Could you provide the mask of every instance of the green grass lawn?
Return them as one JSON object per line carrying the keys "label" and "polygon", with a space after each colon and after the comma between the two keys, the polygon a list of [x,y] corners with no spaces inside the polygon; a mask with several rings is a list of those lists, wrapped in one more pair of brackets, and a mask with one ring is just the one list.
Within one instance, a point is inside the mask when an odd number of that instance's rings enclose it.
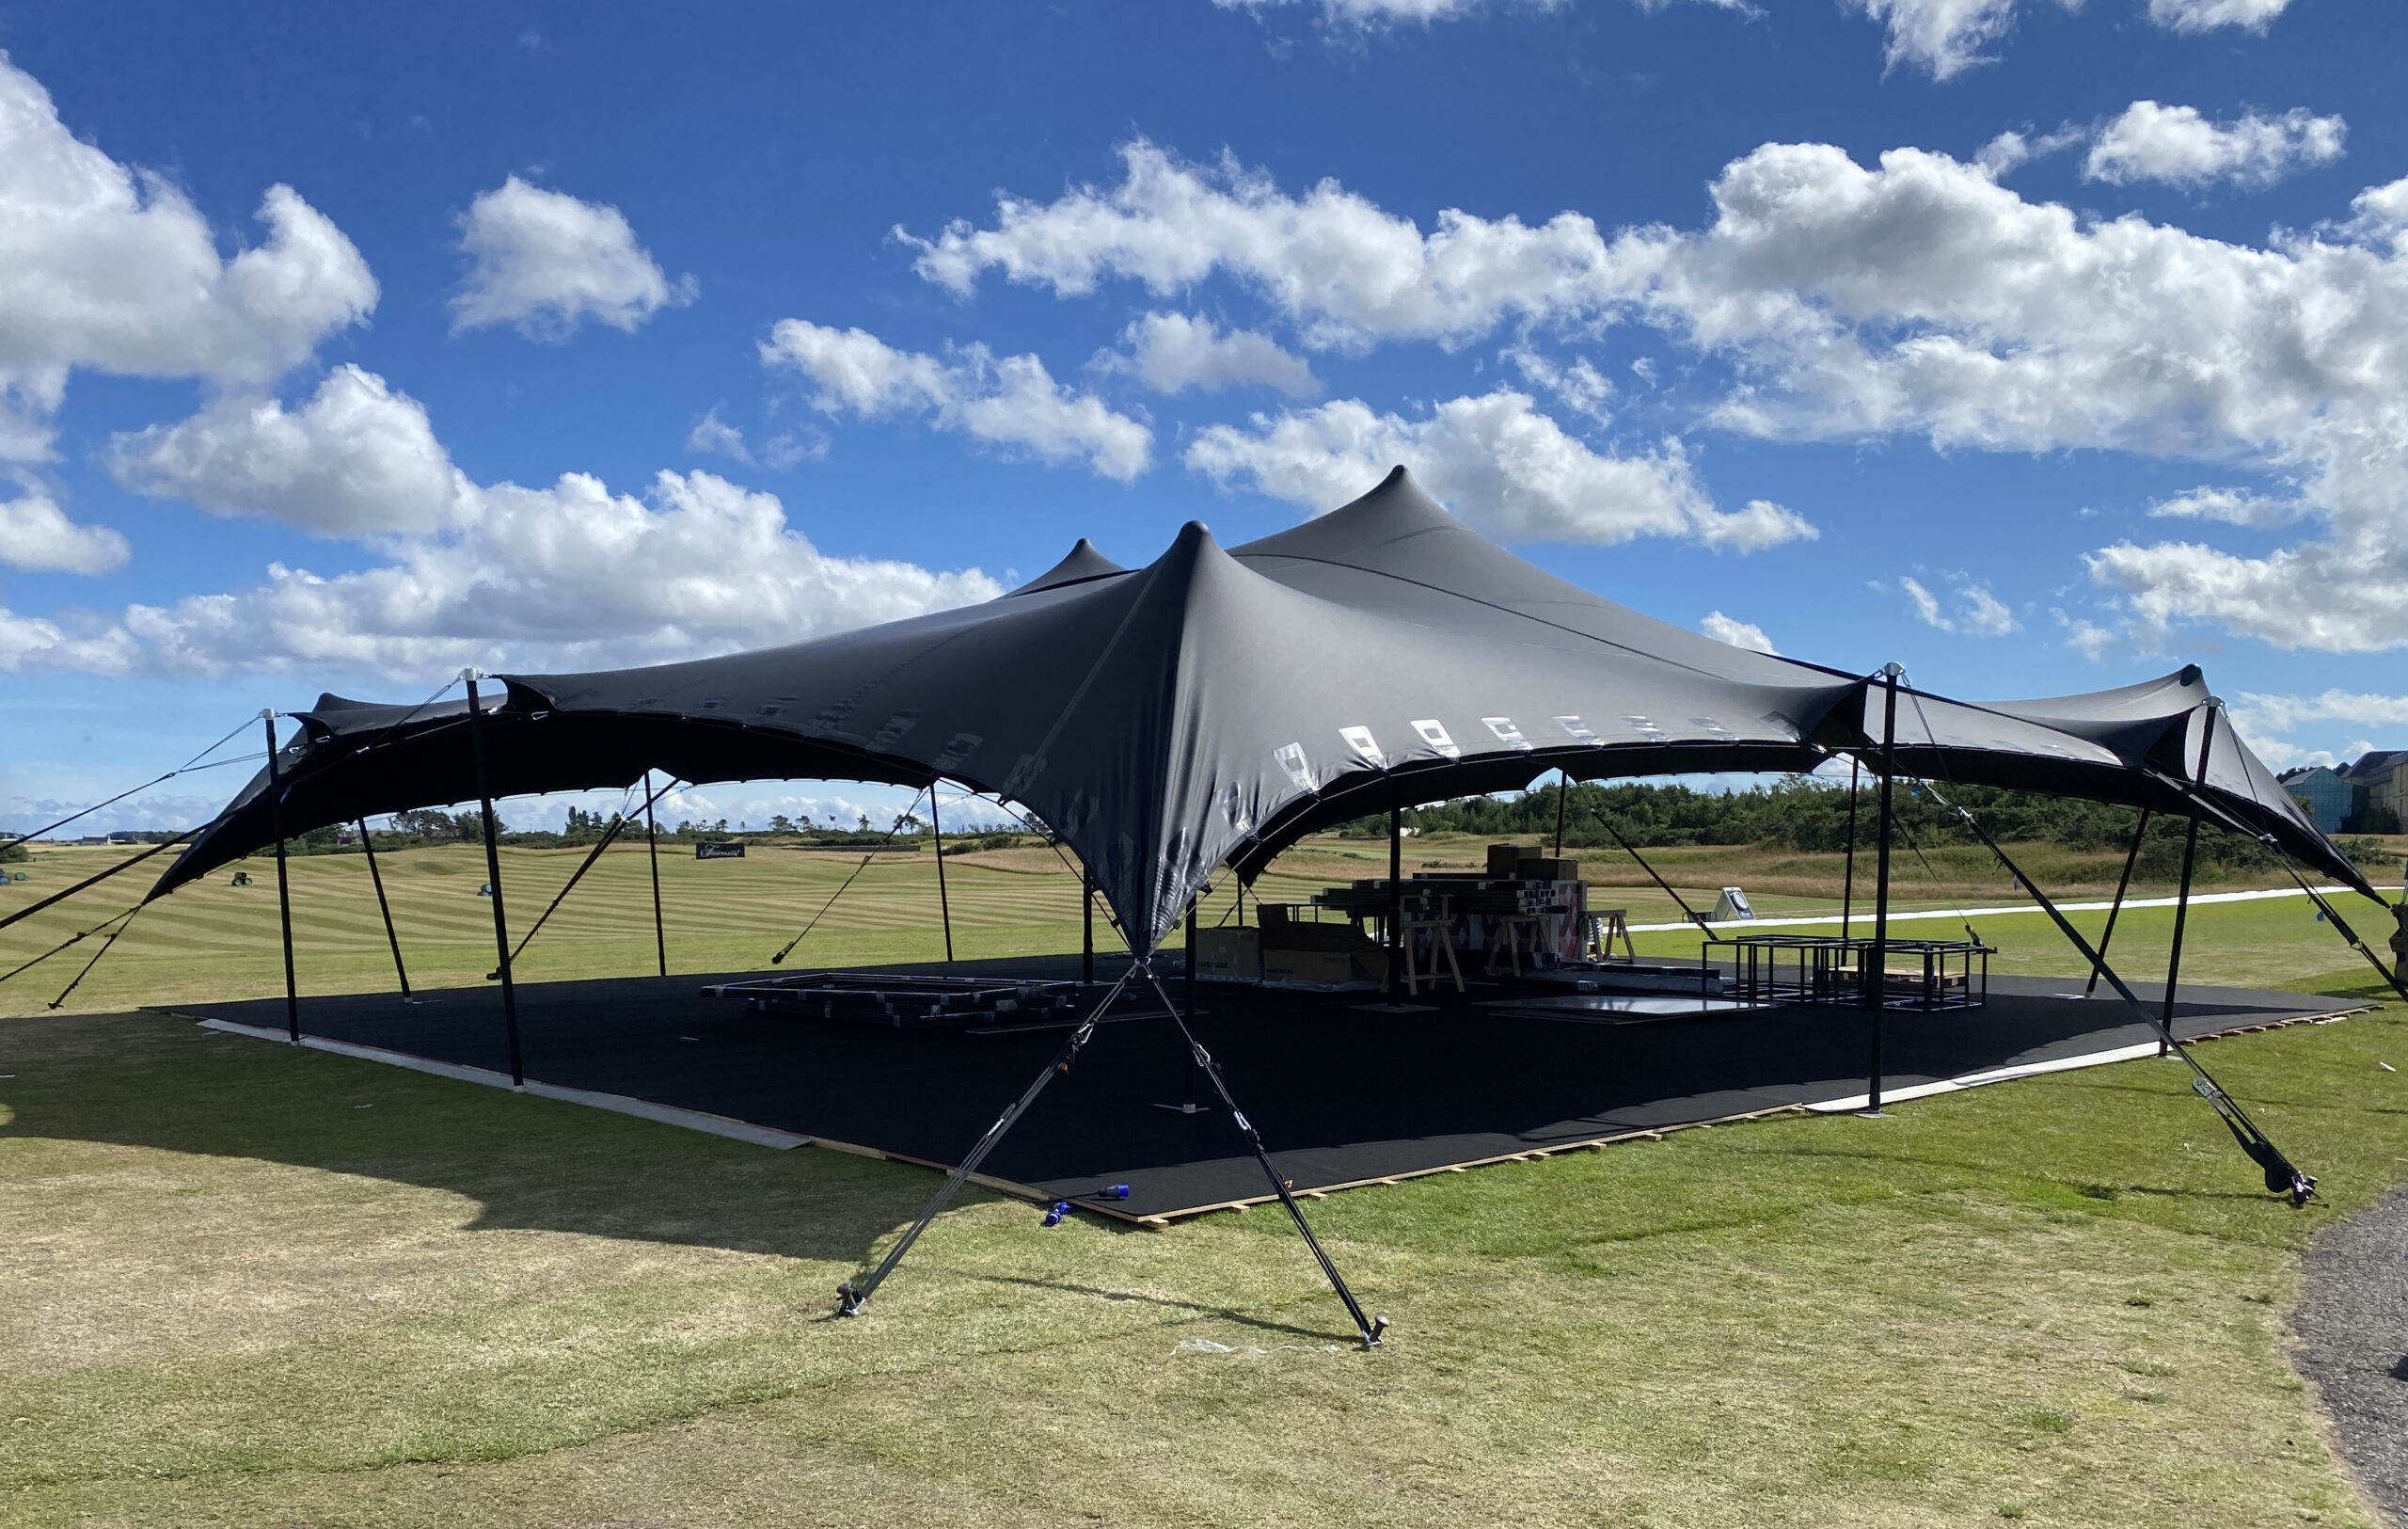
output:
{"label": "green grass lawn", "polygon": [[832,1287],[904,1223],[933,1182],[925,1172],[810,1149],[781,1154],[584,1109],[142,1017],[48,1017],[0,1025],[0,1522],[50,1523],[1897,1524],[2366,1524],[2281,1346],[2305,1237],[2408,1174],[2408,1027],[2388,1014],[2216,1043],[2210,1059],[2332,1195],[2302,1214],[2268,1201],[2172,1064],[2132,1063],[1907,1104],[1887,1120],[1789,1118],[1331,1197],[1311,1209],[1358,1289],[1399,1324],[1387,1349],[1362,1355],[1284,1218],[1261,1209],[1146,1233],[1074,1221],[1049,1233],[1026,1204],[977,1198],[944,1218],[861,1322],[829,1321]]}
{"label": "green grass lawn", "polygon": [[[943,1218],[861,1322],[830,1321],[833,1287],[895,1236],[934,1184],[927,1172],[812,1149],[782,1154],[582,1108],[98,1009],[173,995],[277,991],[272,892],[217,879],[147,914],[67,1012],[0,1020],[0,1511],[2,1524],[1160,1524],[2368,1525],[2282,1351],[2306,1237],[2408,1179],[2408,1072],[2400,1011],[2214,1043],[2202,1055],[2330,1198],[2297,1214],[2269,1199],[2175,1064],[2141,1061],[1908,1103],[1884,1121],[1789,1117],[1329,1197],[1310,1211],[1369,1306],[1397,1318],[1389,1347],[1364,1355],[1283,1217],[1263,1208],[1148,1233],[1073,1221],[1046,1232],[1030,1205],[975,1195]],[[668,862],[673,964],[684,971],[760,964],[857,859],[794,855]],[[2297,900],[2196,909],[2188,968],[2200,979],[2364,995],[2372,978]],[[413,967],[426,983],[478,980],[492,956],[478,856],[446,850],[388,862]],[[953,872],[958,940],[968,956],[1075,945],[1074,883],[1019,851]],[[531,977],[647,970],[649,903],[640,854],[611,855],[529,953]],[[389,971],[357,858],[299,860],[304,991],[380,986]],[[820,961],[936,956],[931,868],[917,860],[874,865],[803,954]],[[2005,969],[2076,969],[2038,918],[1986,922]],[[515,852],[513,907],[531,918],[577,854]],[[2133,976],[2162,973],[2165,916],[2141,911],[2116,935]],[[1345,846],[1302,861],[1283,886],[1303,889],[1355,865]],[[0,989],[18,1013],[40,1010],[65,975]],[[48,944],[55,914],[7,932],[0,958]]]}

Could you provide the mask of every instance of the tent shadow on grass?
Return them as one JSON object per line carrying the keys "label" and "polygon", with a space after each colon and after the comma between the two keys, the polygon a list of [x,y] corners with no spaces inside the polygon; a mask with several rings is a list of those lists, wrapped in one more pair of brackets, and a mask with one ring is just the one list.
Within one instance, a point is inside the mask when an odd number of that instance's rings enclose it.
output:
{"label": "tent shadow on grass", "polygon": [[[540,1097],[521,1096],[354,1059],[248,1042],[150,1013],[0,1020],[0,1047],[16,1077],[0,1082],[0,1139],[45,1139],[271,1163],[436,1190],[475,1202],[463,1231],[530,1230],[693,1246],[845,1266],[861,1264],[917,1213],[936,1181],[923,1171],[830,1152],[779,1152]],[[960,1203],[994,1198],[973,1187]]]}

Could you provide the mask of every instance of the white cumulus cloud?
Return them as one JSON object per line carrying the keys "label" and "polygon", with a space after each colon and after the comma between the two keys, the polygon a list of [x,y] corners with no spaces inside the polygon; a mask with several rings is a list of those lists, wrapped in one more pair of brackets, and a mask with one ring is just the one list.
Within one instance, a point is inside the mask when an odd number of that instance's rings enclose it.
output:
{"label": "white cumulus cloud", "polygon": [[335,367],[309,401],[291,410],[276,399],[237,396],[221,399],[179,423],[116,436],[107,454],[108,468],[120,486],[148,496],[182,500],[219,515],[265,515],[320,534],[345,535],[437,532],[469,514],[471,488],[437,441],[422,406],[356,365]]}
{"label": "white cumulus cloud", "polygon": [[2083,163],[2083,178],[2120,184],[2148,180],[2192,188],[2221,183],[2248,187],[2269,186],[2294,170],[2330,163],[2343,154],[2347,125],[2338,116],[2318,116],[2299,107],[2276,116],[2250,112],[2228,121],[2211,121],[2194,107],[2136,101],[2101,129]]}
{"label": "white cumulus cloud", "polygon": [[2179,33],[2194,33],[2230,26],[2262,33],[2288,7],[2292,0],[2147,0],[2147,17],[2159,25]]}
{"label": "white cumulus cloud", "polygon": [[75,368],[142,377],[196,377],[228,385],[264,385],[309,358],[322,339],[366,318],[377,302],[378,286],[355,246],[288,185],[270,186],[256,212],[265,235],[229,258],[220,255],[220,235],[175,185],[158,176],[126,167],[70,133],[41,85],[0,55],[0,453],[24,460],[48,455],[53,418]]}
{"label": "white cumulus cloud", "polygon": [[123,565],[130,557],[130,545],[121,534],[110,528],[78,523],[71,519],[53,497],[29,487],[17,498],[0,502],[0,564],[35,571],[50,570],[89,575],[104,574]]}
{"label": "white cumulus cloud", "polygon": [[1092,393],[1075,392],[1055,381],[1036,355],[996,358],[983,345],[969,345],[945,358],[901,350],[857,327],[840,329],[792,318],[779,321],[758,350],[764,366],[796,372],[814,384],[814,406],[832,415],[851,414],[862,418],[928,417],[939,427],[1035,456],[1048,463],[1081,462],[1099,475],[1126,483],[1143,474],[1150,465],[1151,429],[1144,422],[1115,411]]}
{"label": "white cumulus cloud", "polygon": [[709,473],[659,473],[642,497],[613,492],[594,476],[573,473],[542,489],[504,484],[476,488],[471,518],[452,534],[398,541],[389,563],[329,576],[277,563],[256,587],[127,608],[112,629],[85,636],[79,648],[65,632],[20,656],[19,663],[200,677],[254,672],[426,677],[468,665],[551,669],[669,661],[784,643],[993,597],[1002,586],[976,569],[940,573],[905,562],[829,556],[791,525],[777,496],[748,490]]}
{"label": "white cumulus cloud", "polygon": [[927,239],[895,231],[917,251],[913,267],[925,279],[966,296],[987,270],[1065,295],[1091,295],[1107,279],[1133,280],[1156,296],[1171,296],[1220,270],[1254,289],[1299,324],[1310,344],[1357,345],[1374,339],[1434,339],[1456,344],[1488,332],[1507,317],[1551,315],[1592,309],[1611,293],[1607,247],[1590,218],[1566,212],[1535,228],[1512,217],[1493,221],[1452,210],[1441,213],[1431,234],[1327,180],[1297,198],[1226,155],[1214,166],[1193,165],[1143,138],[1122,148],[1123,178],[1117,186],[1078,185],[1050,203],[1000,196],[991,228],[958,219]]}
{"label": "white cumulus cloud", "polygon": [[690,304],[699,290],[691,276],[669,279],[617,208],[536,186],[512,174],[501,186],[479,195],[460,220],[462,250],[468,262],[463,286],[450,302],[454,331],[509,324],[532,339],[563,340],[588,319],[631,333],[663,308]]}
{"label": "white cumulus cloud", "polygon": [[1103,369],[1127,373],[1154,391],[1169,394],[1191,390],[1210,392],[1248,386],[1268,386],[1294,398],[1311,398],[1322,390],[1307,360],[1289,353],[1268,335],[1248,329],[1224,330],[1212,319],[1173,312],[1151,312],[1130,324],[1120,336],[1127,354],[1105,353],[1097,362]]}
{"label": "white cumulus cloud", "polygon": [[1709,613],[1700,625],[1700,630],[1717,640],[1743,649],[1773,655],[1778,651],[1761,627],[1735,619],[1718,610]]}
{"label": "white cumulus cloud", "polygon": [[1199,433],[1185,454],[1185,464],[1226,487],[1239,485],[1320,514],[1357,497],[1398,463],[1407,465],[1433,493],[1488,534],[1507,540],[1614,544],[1643,535],[1692,540],[1719,549],[1750,551],[1817,534],[1813,525],[1784,507],[1759,500],[1730,513],[1714,506],[1678,439],[1669,439],[1643,456],[1604,456],[1564,431],[1523,392],[1502,390],[1448,400],[1417,420],[1376,411],[1358,400],[1338,400],[1308,410],[1253,416],[1245,428],[1216,424]]}
{"label": "white cumulus cloud", "polygon": [[1944,632],[1990,637],[2010,635],[2020,628],[2011,609],[1996,597],[1988,585],[1958,575],[1949,581],[1955,600],[1954,610],[1944,608],[1941,598],[1914,577],[1902,577],[1898,581],[1917,619]]}

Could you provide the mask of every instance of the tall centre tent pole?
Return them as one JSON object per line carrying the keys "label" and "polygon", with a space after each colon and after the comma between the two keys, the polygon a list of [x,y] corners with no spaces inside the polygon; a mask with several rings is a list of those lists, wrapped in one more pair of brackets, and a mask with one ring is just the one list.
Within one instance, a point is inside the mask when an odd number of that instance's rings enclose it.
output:
{"label": "tall centre tent pole", "polygon": [[285,988],[289,1039],[297,1045],[301,1037],[289,889],[283,812],[284,790],[282,787],[276,725],[277,714],[273,709],[263,709],[261,714],[266,740],[272,833],[275,838],[275,861]]}
{"label": "tall centre tent pole", "polygon": [[654,804],[655,794],[650,786],[652,771],[648,766],[643,778],[646,794],[644,805],[652,900],[656,930],[657,975],[666,978],[665,934],[657,857],[657,827]]}
{"label": "tall centre tent pole", "polygon": [[1869,959],[1861,963],[1864,1000],[1870,1011],[1870,1046],[1867,1113],[1880,1113],[1887,1005],[1889,916],[1893,824],[1893,799],[1897,695],[1901,666],[1893,662],[1884,667],[1884,725],[1877,803],[1875,932]]}
{"label": "tall centre tent pole", "polygon": [[[2126,897],[2152,815],[2150,808],[2143,807],[2102,933],[2099,948],[2102,958],[2111,945],[2120,912]],[[2099,980],[2099,971],[2094,967],[2085,987],[2084,997],[2094,996]],[[2187,891],[2188,862],[2186,857],[2186,895]]]}
{"label": "tall centre tent pole", "polygon": [[1387,913],[1386,917],[1388,947],[1384,990],[1392,995],[1402,982],[1405,957],[1402,928],[1402,806],[1392,806],[1389,815],[1389,858]]}
{"label": "tall centre tent pole", "polygon": [[498,973],[501,990],[511,1075],[514,1087],[524,1087],[524,1073],[502,883],[499,862],[497,830],[476,670],[463,671],[467,691],[470,740],[482,811],[483,832],[498,954]]}
{"label": "tall centre tent pole", "polygon": [[955,960],[953,936],[951,928],[942,837],[941,820],[937,787],[932,783],[929,791],[931,835],[934,852],[946,960],[949,964]]}
{"label": "tall centre tent pole", "polygon": [[[2201,819],[2195,810],[2189,816],[2163,999],[2163,1013],[2158,1055],[2166,1056],[2173,1032],[2178,980]],[[2210,752],[2221,703],[2211,696],[2207,703],[2197,766],[2197,780],[2203,787],[2206,783]]]}
{"label": "tall centre tent pole", "polygon": [[356,823],[395,966],[403,1000],[406,1003],[413,1000],[393,919],[367,822],[362,816]]}

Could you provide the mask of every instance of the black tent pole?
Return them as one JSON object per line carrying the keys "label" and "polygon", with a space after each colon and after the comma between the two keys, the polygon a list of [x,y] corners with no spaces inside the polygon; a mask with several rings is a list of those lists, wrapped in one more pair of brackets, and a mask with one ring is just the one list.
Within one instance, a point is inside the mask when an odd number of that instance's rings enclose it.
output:
{"label": "black tent pole", "polygon": [[1553,843],[1553,856],[1560,859],[1562,853],[1566,816],[1571,782],[1567,772],[1559,768],[1559,797]]}
{"label": "black tent pole", "polygon": [[948,1176],[916,1219],[869,1274],[838,1285],[839,1315],[860,1315],[869,1298],[903,1259],[912,1246],[975,1171],[1012,1125],[1056,1075],[1067,1072],[1092,1036],[1101,1018],[1145,964],[1134,962],[1108,990],[1018,1099],[1008,1106]]}
{"label": "black tent pole", "polygon": [[[2195,810],[2189,816],[2163,1000],[2163,1019],[2159,1045],[2161,1057],[2166,1055],[2173,1032],[2178,980],[2189,902],[2192,894],[2195,858],[2201,817]],[[2205,784],[2220,705],[2212,696],[2208,700],[2197,767],[2197,780]]]}
{"label": "black tent pole", "polygon": [[409,1003],[412,996],[392,916],[389,907],[368,826],[364,818],[357,820],[357,826],[394,963],[403,1000]]}
{"label": "black tent pole", "polygon": [[[1280,1174],[1252,1123],[1237,1104],[1215,1059],[1196,1041],[1183,1020],[1178,1020],[1181,1033],[1189,1045],[1196,1067],[1212,1081],[1235,1124],[1244,1133],[1275,1194],[1289,1214],[1323,1273],[1355,1324],[1359,1339],[1366,1348],[1378,1347],[1390,1322],[1386,1315],[1368,1316],[1312,1230],[1294,1195],[1290,1181]],[[1167,1008],[1171,1008],[1158,980],[1149,970],[1148,977]]]}
{"label": "black tent pole", "polygon": [[497,974],[500,982],[512,1082],[515,1089],[525,1084],[502,884],[499,863],[497,827],[487,763],[487,756],[476,670],[462,673],[467,688],[469,732],[482,812],[483,832],[499,961]]}
{"label": "black tent pole", "polygon": [[271,830],[275,839],[275,857],[289,1037],[297,1045],[301,1038],[289,894],[286,844],[283,823],[283,797],[276,726],[277,712],[263,709],[261,715],[266,737],[268,786],[271,813]]}
{"label": "black tent pole", "polygon": [[1392,806],[1389,815],[1389,868],[1386,928],[1388,949],[1384,988],[1392,996],[1402,981],[1404,956],[1402,924],[1402,806]]}
{"label": "black tent pole", "polygon": [[2021,870],[1972,813],[1941,796],[1935,788],[1932,795],[1957,816],[2004,867],[2024,885],[2067,939],[2142,1021],[2154,1028],[2193,1075],[2194,1088],[2218,1113],[2246,1155],[2261,1168],[2268,1192],[2289,1194],[2294,1205],[2304,1204],[2315,1192],[2316,1179],[2300,1172],[2226,1092],[2191,1052],[2164,1026],[2159,1014],[2146,1005],[2048,896]]}
{"label": "black tent pole", "polygon": [[1197,989],[1198,926],[1200,922],[1201,901],[1200,897],[1191,901],[1185,925],[1184,947],[1184,969],[1182,979],[1182,995],[1185,1012],[1191,1015],[1196,1011]]}
{"label": "black tent pole", "polygon": [[942,830],[937,787],[932,783],[929,792],[931,834],[936,864],[936,875],[940,894],[941,918],[943,930],[946,961],[950,964],[955,959],[942,842]]}
{"label": "black tent pole", "polygon": [[1082,962],[1082,982],[1090,986],[1095,982],[1094,885],[1092,875],[1082,860],[1081,868],[1083,929]]}
{"label": "black tent pole", "polygon": [[1861,964],[1871,969],[1859,972],[1864,982],[1864,1001],[1870,1011],[1870,1047],[1867,1114],[1880,1114],[1886,1017],[1888,942],[1893,819],[1893,798],[1897,692],[1901,667],[1893,662],[1884,667],[1884,727],[1877,802],[1875,932],[1869,961]]}
{"label": "black tent pole", "polygon": [[[2122,906],[2126,897],[2151,817],[2151,809],[2143,807],[2102,933],[2099,948],[2102,958],[2109,949]],[[2085,987],[2084,997],[2094,996],[2099,978],[2098,970],[2093,969]],[[2186,851],[2185,886],[2187,895],[2189,863]],[[2196,817],[2194,813],[2194,823],[2195,829]]]}
{"label": "black tent pole", "polygon": [[1842,925],[1842,939],[1847,939],[1852,932],[1852,910],[1854,869],[1858,823],[1860,758],[1852,754],[1850,759],[1851,768],[1846,828]]}
{"label": "black tent pole", "polygon": [[657,857],[657,828],[654,806],[655,792],[650,788],[651,770],[648,766],[642,780],[647,791],[644,805],[653,909],[656,928],[657,971],[658,976],[666,978],[665,930],[663,917]]}

